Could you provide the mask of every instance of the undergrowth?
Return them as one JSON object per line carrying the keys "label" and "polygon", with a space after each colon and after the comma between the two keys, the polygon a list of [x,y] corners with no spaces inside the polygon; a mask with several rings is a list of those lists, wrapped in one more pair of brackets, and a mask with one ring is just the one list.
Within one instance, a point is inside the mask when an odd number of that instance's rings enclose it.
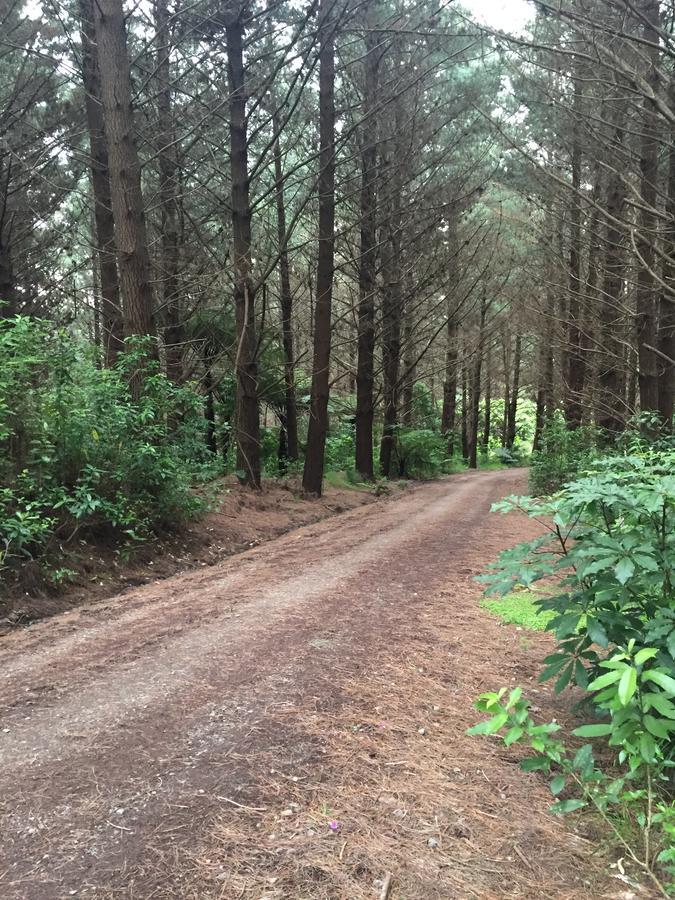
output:
{"label": "undergrowth", "polygon": [[[200,399],[189,387],[177,387],[160,372],[158,363],[148,358],[148,348],[142,341],[130,343],[115,370],[99,368],[88,347],[46,322],[20,317],[0,322],[0,569],[42,554],[55,542],[66,542],[81,532],[113,535],[128,540],[140,540],[156,529],[173,527],[195,514],[203,506],[191,485],[212,471],[212,458],[205,447]],[[145,374],[140,396],[132,397],[129,387],[130,376],[142,366]]]}
{"label": "undergrowth", "polygon": [[[588,471],[547,500],[513,496],[494,507],[499,512],[520,511],[547,526],[545,535],[505,552],[484,579],[490,593],[512,598],[516,588],[530,589],[542,579],[559,586],[553,594],[534,601],[535,608],[549,617],[546,627],[556,637],[557,649],[546,658],[541,681],[554,680],[556,693],[572,684],[583,691],[589,723],[573,731],[574,737],[600,742],[603,756],[611,755],[611,767],[597,763],[592,742],[574,749],[561,737],[558,723],[537,723],[520,688],[481,695],[476,707],[491,717],[473,728],[471,734],[502,735],[506,746],[524,742],[535,754],[523,763],[525,769],[550,773],[555,813],[566,813],[589,807],[600,815],[625,853],[663,895],[675,894],[675,804],[673,800],[673,773],[675,769],[675,475],[675,449],[652,450],[640,445],[631,455],[614,455],[588,463]],[[632,822],[640,842],[626,838],[625,820]]]}

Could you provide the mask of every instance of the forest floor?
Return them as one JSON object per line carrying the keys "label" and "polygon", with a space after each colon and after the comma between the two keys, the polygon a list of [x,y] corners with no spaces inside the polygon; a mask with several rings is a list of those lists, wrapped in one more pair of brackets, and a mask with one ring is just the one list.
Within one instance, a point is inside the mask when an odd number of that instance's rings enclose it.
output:
{"label": "forest floor", "polygon": [[6,900],[48,900],[70,897],[202,900],[359,900],[388,894],[390,900],[447,900],[451,898],[629,898],[637,895],[610,876],[611,851],[592,819],[558,819],[547,811],[552,799],[544,779],[518,770],[518,751],[506,750],[494,739],[468,738],[464,731],[479,718],[471,704],[479,692],[519,682],[535,700],[542,719],[569,719],[569,698],[558,699],[535,681],[551,638],[505,626],[478,605],[479,591],[474,579],[500,550],[536,533],[537,526],[522,518],[489,516],[491,502],[526,487],[524,472],[462,474],[300,529],[210,567],[132,590],[104,603],[82,607],[8,635],[0,645],[2,723],[0,727],[0,895]]}
{"label": "forest floor", "polygon": [[[212,495],[209,512],[180,528],[136,545],[120,546],[102,536],[97,538],[77,536],[65,543],[60,552],[51,547],[48,566],[23,562],[15,580],[7,579],[0,588],[0,636],[16,625],[24,625],[96,600],[106,599],[123,591],[180,573],[213,565],[232,555],[275,538],[295,528],[316,522],[376,500],[375,494],[366,486],[327,486],[323,497],[319,501],[303,498],[299,479],[265,480],[263,492],[255,493],[240,485],[233,476],[208,485],[203,491]],[[56,585],[48,580],[49,572],[60,571],[68,576]],[[395,483],[391,489],[394,493],[400,489]]]}

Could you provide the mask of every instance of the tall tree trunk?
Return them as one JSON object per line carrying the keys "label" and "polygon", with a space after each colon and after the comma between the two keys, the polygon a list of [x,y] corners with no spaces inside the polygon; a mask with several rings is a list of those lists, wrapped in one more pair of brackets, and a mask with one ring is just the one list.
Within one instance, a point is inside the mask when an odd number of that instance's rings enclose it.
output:
{"label": "tall tree trunk", "polygon": [[533,444],[533,451],[538,451],[542,449],[544,431],[554,414],[554,364],[551,316],[554,304],[552,281],[549,280],[547,290],[547,314],[545,318],[545,327],[541,337],[538,365],[538,387],[536,401],[535,430]]}
{"label": "tall tree trunk", "polygon": [[391,476],[393,453],[396,440],[396,427],[398,419],[399,378],[401,339],[401,308],[402,298],[400,264],[401,243],[400,238],[400,204],[398,198],[394,198],[395,208],[389,222],[383,262],[385,282],[383,289],[382,314],[382,354],[383,376],[383,400],[384,404],[383,429],[380,451],[380,470],[383,477],[387,478]]}
{"label": "tall tree trunk", "polygon": [[574,86],[574,125],[572,159],[572,191],[570,197],[570,229],[568,341],[565,378],[566,382],[566,391],[565,414],[568,427],[574,429],[581,425],[583,413],[583,395],[585,379],[585,356],[582,344],[581,243],[582,212],[580,196],[583,160],[580,134],[583,99],[583,90],[579,77],[575,73]]}
{"label": "tall tree trunk", "polygon": [[320,143],[319,162],[319,240],[314,327],[313,367],[310,416],[302,487],[307,493],[320,496],[322,492],[326,440],[328,432],[328,412],[334,265],[335,219],[335,112],[334,89],[335,68],[334,53],[334,24],[331,14],[334,4],[331,0],[320,0],[319,5],[319,139]]}
{"label": "tall tree trunk", "polygon": [[203,389],[205,397],[204,404],[204,416],[206,424],[206,430],[205,439],[207,447],[212,453],[216,454],[218,449],[217,445],[214,382],[212,367],[212,357],[208,351],[205,350],[203,359],[204,367]]}
{"label": "tall tree trunk", "polygon": [[279,254],[280,299],[282,322],[282,341],[284,357],[285,409],[284,429],[286,437],[285,455],[288,460],[297,460],[299,455],[297,405],[296,401],[293,323],[293,298],[290,280],[290,271],[287,241],[287,230],[281,148],[279,139],[280,125],[278,113],[275,109],[273,116],[273,129],[276,136],[274,148],[275,179],[276,185],[277,231]]}
{"label": "tall tree trunk", "polygon": [[[659,169],[659,117],[651,100],[645,97],[643,108],[640,167],[641,171],[641,219],[637,245],[638,254],[637,317],[637,332],[639,367],[640,406],[642,411],[658,411],[658,384],[656,347],[657,341],[657,308],[655,280],[653,274],[655,266],[655,245],[657,241],[656,222],[656,210]],[[648,80],[655,92],[659,92],[659,33],[660,23],[659,0],[645,0],[644,5],[644,16],[648,23],[644,30],[644,36],[649,45],[647,53],[649,61]]]}
{"label": "tall tree trunk", "polygon": [[[407,427],[412,427],[414,423],[414,389],[416,381],[416,346],[414,328],[414,311],[411,301],[413,292],[407,288],[403,312],[404,376],[402,386],[402,424]],[[456,384],[456,371],[455,373],[455,386]]]}
{"label": "tall tree trunk", "polygon": [[363,124],[361,128],[361,177],[360,210],[361,221],[360,238],[358,330],[355,433],[355,468],[365,480],[374,479],[373,449],[374,393],[375,311],[376,280],[377,150],[378,124],[375,117],[379,76],[378,34],[371,26],[368,5],[366,12],[363,111]]}
{"label": "tall tree trunk", "polygon": [[482,443],[482,450],[484,454],[488,454],[491,434],[491,427],[492,373],[491,369],[492,349],[489,342],[486,349],[484,382],[485,380],[484,400],[484,425]]}
{"label": "tall tree trunk", "polygon": [[154,6],[156,37],[156,62],[158,130],[159,198],[161,217],[161,263],[160,267],[162,319],[165,325],[164,336],[167,376],[176,383],[183,381],[183,355],[182,346],[184,342],[180,301],[179,266],[180,249],[179,228],[178,168],[172,108],[172,101],[169,23],[167,0],[155,0]]}
{"label": "tall tree trunk", "polygon": [[[663,279],[670,289],[662,293],[660,305],[658,344],[659,353],[658,366],[658,379],[659,411],[662,419],[668,428],[672,429],[675,394],[675,125],[670,132],[669,164],[666,209],[668,219],[665,231],[665,246],[666,260],[664,264]],[[670,108],[675,110],[675,72],[671,74],[670,87]]]}
{"label": "tall tree trunk", "polygon": [[487,308],[487,302],[485,297],[481,303],[478,343],[475,352],[471,370],[470,389],[470,414],[469,437],[469,468],[474,469],[478,468],[479,419],[481,388],[481,376],[485,335],[485,327]]}
{"label": "tall tree trunk", "polygon": [[469,420],[468,397],[468,378],[466,348],[466,341],[463,348],[461,376],[462,386],[462,405],[461,428],[462,456],[464,460],[468,460],[469,456]]}
{"label": "tall tree trunk", "polygon": [[518,331],[515,341],[515,348],[513,360],[513,376],[508,418],[508,427],[506,443],[506,447],[512,451],[515,442],[517,431],[517,416],[520,385],[520,380],[522,356],[522,333]]}
{"label": "tall tree trunk", "polygon": [[442,432],[447,438],[448,456],[454,455],[455,447],[455,435],[457,400],[459,344],[459,327],[454,309],[449,312],[447,326],[447,341],[445,365],[444,394],[441,425]]}
{"label": "tall tree trunk", "polygon": [[261,465],[255,301],[255,292],[251,275],[251,213],[249,187],[245,73],[243,59],[243,42],[245,6],[242,4],[233,16],[226,21],[226,36],[230,95],[229,100],[232,232],[233,243],[234,299],[237,339],[235,368],[237,385],[236,420],[237,467],[249,487],[259,489],[261,485]]}
{"label": "tall tree trunk", "polygon": [[[107,143],[115,242],[123,304],[124,330],[126,336],[155,336],[153,305],[153,295],[141,183],[141,172],[136,142],[131,99],[131,82],[125,23],[122,0],[96,0],[93,5],[98,52],[105,134]],[[144,375],[141,369],[132,374],[130,388],[133,396],[140,396]]]}
{"label": "tall tree trunk", "polygon": [[509,430],[509,418],[511,406],[511,381],[512,367],[511,358],[512,354],[511,341],[511,335],[509,330],[505,329],[503,335],[503,357],[504,379],[503,407],[504,409],[501,436],[501,447],[506,448],[508,440]]}
{"label": "tall tree trunk", "polygon": [[122,314],[116,256],[107,143],[104,128],[104,119],[93,4],[93,0],[80,0],[79,4],[82,53],[82,76],[85,95],[85,108],[88,128],[91,183],[94,201],[94,222],[97,252],[92,258],[97,268],[100,293],[100,324],[102,335],[103,359],[105,367],[114,367],[119,352],[123,349],[124,328]]}
{"label": "tall tree trunk", "polygon": [[[616,435],[623,430],[625,419],[622,367],[623,357],[621,343],[623,316],[621,309],[621,296],[623,285],[623,231],[615,222],[621,218],[625,202],[625,193],[621,175],[613,172],[610,177],[607,191],[606,208],[610,217],[607,222],[605,239],[603,287],[600,302],[600,333],[603,344],[599,372],[598,408],[596,412],[596,422],[610,435]],[[618,150],[622,150],[624,137],[623,130],[619,125],[616,130],[614,143]]]}

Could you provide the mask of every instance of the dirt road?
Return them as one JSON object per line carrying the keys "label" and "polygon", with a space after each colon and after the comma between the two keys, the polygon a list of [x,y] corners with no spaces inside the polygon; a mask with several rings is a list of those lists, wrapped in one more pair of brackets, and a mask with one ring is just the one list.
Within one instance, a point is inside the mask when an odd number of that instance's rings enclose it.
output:
{"label": "dirt road", "polygon": [[[543,781],[519,772],[514,755],[463,734],[475,717],[470,704],[480,690],[533,679],[548,638],[524,638],[478,609],[474,576],[503,548],[533,533],[531,523],[487,515],[492,501],[526,486],[522,472],[499,472],[455,477],[305,528],[211,568],[160,582],[17,632],[0,644],[0,770],[1,826],[0,897],[36,900],[67,897],[126,898],[375,898],[391,872],[391,900],[461,897],[607,897],[590,840],[546,813],[549,798]],[[542,714],[564,715],[540,690]]]}

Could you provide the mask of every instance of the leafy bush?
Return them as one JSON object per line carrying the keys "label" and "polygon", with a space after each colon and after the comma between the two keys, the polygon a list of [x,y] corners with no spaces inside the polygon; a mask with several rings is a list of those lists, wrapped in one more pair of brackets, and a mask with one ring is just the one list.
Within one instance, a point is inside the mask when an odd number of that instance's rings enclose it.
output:
{"label": "leafy bush", "polygon": [[612,456],[596,462],[593,472],[572,483],[552,499],[510,498],[494,507],[502,513],[520,509],[532,518],[551,524],[548,534],[505,552],[485,580],[489,593],[508,594],[518,585],[529,586],[543,579],[555,579],[559,588],[553,596],[538,601],[541,608],[556,613],[548,628],[555,633],[560,646],[544,675],[557,678],[559,691],[571,682],[585,686],[589,676],[596,675],[605,650],[613,646],[625,646],[631,639],[644,646],[646,642],[659,648],[658,664],[675,671],[675,476],[670,474],[675,463],[675,451],[641,456]]}
{"label": "leafy bush", "polygon": [[440,434],[429,429],[419,429],[399,428],[397,431],[396,454],[399,476],[407,478],[423,480],[436,477],[442,473],[446,462],[447,452],[446,440]]}
{"label": "leafy bush", "polygon": [[419,381],[413,385],[411,417],[410,423],[414,429],[421,430],[437,430],[440,424],[440,418],[438,409],[431,390],[428,385],[423,382]]}
{"label": "leafy bush", "polygon": [[[0,441],[3,450],[0,465],[0,538],[3,546],[2,563],[13,557],[34,555],[55,535],[65,539],[81,528],[107,528],[136,539],[156,527],[172,525],[194,513],[200,504],[190,487],[191,468],[206,461],[200,398],[188,388],[178,388],[159,372],[158,364],[146,360],[146,349],[141,342],[129,347],[116,370],[100,370],[85,347],[48,323],[20,317],[0,322]],[[141,364],[146,372],[141,397],[132,400],[127,385],[129,373]]]}
{"label": "leafy bush", "polygon": [[598,432],[593,426],[586,426],[573,430],[569,430],[561,414],[557,414],[543,431],[540,449],[532,453],[530,473],[530,489],[534,495],[549,495],[580,474],[592,461],[597,456]]}
{"label": "leafy bush", "polygon": [[[483,696],[478,707],[493,717],[473,733],[495,733],[507,727],[506,743],[527,740],[539,755],[531,767],[549,770],[555,764],[554,793],[560,793],[571,776],[579,796],[563,802],[556,810],[564,813],[591,803],[604,815],[611,804],[619,804],[623,810],[636,808],[635,820],[645,833],[646,849],[642,857],[630,852],[654,879],[654,860],[650,855],[650,830],[657,824],[666,836],[674,830],[675,812],[665,792],[672,771],[675,742],[675,480],[675,450],[598,459],[588,473],[548,500],[512,497],[494,507],[501,512],[520,510],[540,522],[551,523],[547,534],[504,553],[484,580],[489,592],[507,596],[518,586],[528,587],[544,579],[557,585],[553,595],[537,601],[538,608],[552,616],[546,627],[557,637],[557,651],[546,658],[541,680],[555,679],[557,693],[573,683],[582,688],[596,721],[575,731],[577,737],[604,738],[615,753],[622,775],[611,778],[596,769],[589,746],[571,758],[561,745],[551,740],[555,726],[535,726],[518,696],[503,703],[505,692]],[[675,876],[675,854],[664,843],[658,861]]]}
{"label": "leafy bush", "polygon": [[509,467],[514,467],[520,465],[521,462],[517,455],[510,449],[502,447],[498,447],[493,451],[492,456],[495,461],[502,465]]}
{"label": "leafy bush", "polygon": [[[610,745],[619,747],[620,772],[607,771],[596,763],[592,743],[571,750],[556,734],[562,729],[556,722],[538,723],[532,718],[529,701],[522,698],[522,688],[482,694],[474,706],[490,718],[468,730],[471,735],[502,735],[504,745],[525,744],[535,753],[519,763],[525,772],[541,771],[551,775],[550,790],[556,801],[551,808],[553,813],[566,814],[588,807],[600,815],[626,854],[651,880],[663,897],[675,893],[675,804],[667,799],[664,790],[672,764],[664,754],[664,741],[654,741],[655,749],[644,747],[645,722],[650,722],[649,710],[658,704],[675,712],[675,682],[657,668],[644,668],[653,651],[647,648],[637,651],[631,646],[605,663],[609,671],[586,689],[600,694],[599,706],[610,713],[610,721],[582,726],[572,731],[576,738],[609,737]],[[626,819],[640,831],[641,841],[632,840],[633,828],[625,829]]]}
{"label": "leafy bush", "polygon": [[325,465],[327,469],[348,472],[354,470],[355,448],[355,440],[354,427],[352,421],[348,419],[341,421],[338,426],[327,436],[325,454]]}

